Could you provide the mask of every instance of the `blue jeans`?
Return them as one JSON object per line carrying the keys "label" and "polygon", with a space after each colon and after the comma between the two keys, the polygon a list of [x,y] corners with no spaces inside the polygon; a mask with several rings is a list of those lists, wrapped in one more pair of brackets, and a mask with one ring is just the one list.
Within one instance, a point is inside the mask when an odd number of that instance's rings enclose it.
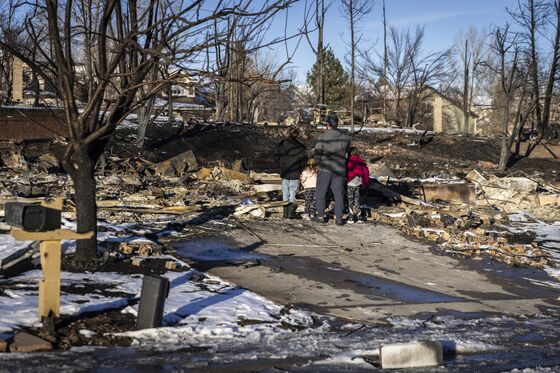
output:
{"label": "blue jeans", "polygon": [[284,201],[288,200],[290,203],[294,203],[296,200],[296,193],[299,187],[299,180],[296,180],[282,179],[282,187],[283,199]]}

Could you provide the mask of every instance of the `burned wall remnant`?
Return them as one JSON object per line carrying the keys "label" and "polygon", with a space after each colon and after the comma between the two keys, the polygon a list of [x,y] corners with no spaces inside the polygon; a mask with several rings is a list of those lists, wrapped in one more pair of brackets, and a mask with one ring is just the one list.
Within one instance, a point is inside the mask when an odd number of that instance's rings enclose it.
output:
{"label": "burned wall remnant", "polygon": [[42,140],[51,139],[57,137],[68,137],[68,132],[63,120],[63,111],[60,109],[40,108],[10,107],[4,108],[0,107],[0,141],[10,141],[20,142],[26,140]]}

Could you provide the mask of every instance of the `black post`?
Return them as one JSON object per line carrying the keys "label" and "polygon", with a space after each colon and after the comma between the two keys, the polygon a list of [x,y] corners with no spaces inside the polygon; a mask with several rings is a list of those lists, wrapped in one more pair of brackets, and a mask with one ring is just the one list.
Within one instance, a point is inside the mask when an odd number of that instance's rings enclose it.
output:
{"label": "black post", "polygon": [[136,325],[136,329],[140,329],[153,328],[161,326],[164,308],[166,299],[169,293],[170,284],[168,279],[166,277],[158,276],[151,276],[145,275],[143,279],[141,294]]}

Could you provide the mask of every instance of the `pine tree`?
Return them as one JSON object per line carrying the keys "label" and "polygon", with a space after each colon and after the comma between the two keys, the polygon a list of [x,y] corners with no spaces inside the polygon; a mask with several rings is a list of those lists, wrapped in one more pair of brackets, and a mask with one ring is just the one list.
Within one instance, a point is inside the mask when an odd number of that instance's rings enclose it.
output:
{"label": "pine tree", "polygon": [[[325,103],[329,108],[334,109],[347,108],[350,101],[350,79],[348,73],[344,69],[341,63],[330,48],[324,50],[324,73],[325,95]],[[318,84],[319,80],[319,67],[316,62],[307,75],[307,82],[311,88],[314,100],[318,103],[319,93],[319,88]]]}

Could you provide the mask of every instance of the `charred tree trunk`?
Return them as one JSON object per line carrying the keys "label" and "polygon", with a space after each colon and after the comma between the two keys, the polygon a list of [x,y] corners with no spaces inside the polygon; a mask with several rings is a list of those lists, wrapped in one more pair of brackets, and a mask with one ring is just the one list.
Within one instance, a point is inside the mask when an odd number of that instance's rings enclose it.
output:
{"label": "charred tree trunk", "polygon": [[510,152],[508,131],[509,121],[509,114],[510,110],[509,97],[507,97],[504,109],[501,139],[502,137],[499,165],[498,164],[499,171],[504,172],[507,166],[508,161],[510,156]]}
{"label": "charred tree trunk", "polygon": [[146,105],[139,110],[138,122],[137,139],[137,147],[141,149],[144,147],[146,132],[152,116],[155,102],[155,98],[153,97],[146,102]]}
{"label": "charred tree trunk", "polygon": [[317,56],[317,60],[319,67],[318,87],[319,89],[319,104],[326,104],[325,99],[324,69],[324,41],[323,39],[324,27],[325,9],[324,0],[321,0],[321,10],[319,14],[319,8],[317,2],[317,17],[318,35]]}
{"label": "charred tree trunk", "polygon": [[216,109],[215,114],[217,122],[218,121],[224,121],[225,105],[226,98],[225,87],[225,83],[221,82],[220,82],[216,84],[216,90],[215,105]]}
{"label": "charred tree trunk", "polygon": [[552,60],[545,91],[544,103],[542,115],[542,120],[544,128],[549,127],[550,121],[550,117],[554,87],[557,80],[557,75],[560,56],[560,1],[556,0],[554,4],[555,16],[556,21],[555,28],[556,28],[553,49]]}
{"label": "charred tree trunk", "polygon": [[12,55],[10,53],[6,59],[8,61],[7,66],[8,64],[7,72],[5,76],[6,78],[6,97],[9,103],[12,101],[13,93],[13,63],[14,59]]}
{"label": "charred tree trunk", "polygon": [[356,49],[355,34],[354,15],[353,2],[350,2],[350,20],[351,42],[351,100],[350,104],[351,108],[351,133],[354,133],[355,127],[354,117],[355,115],[355,93],[356,89],[355,84],[355,55]]}
{"label": "charred tree trunk", "polygon": [[173,105],[173,94],[172,85],[169,85],[168,90],[168,100],[167,104],[168,116],[168,123],[171,124],[174,122],[174,115],[173,110],[174,112]]}
{"label": "charred tree trunk", "polygon": [[36,107],[39,106],[40,102],[40,83],[37,75],[35,71],[32,72],[32,77],[34,92],[34,104],[32,104]]}
{"label": "charred tree trunk", "polygon": [[463,129],[465,133],[469,133],[469,113],[470,109],[469,94],[470,89],[469,88],[469,75],[470,63],[468,49],[469,48],[468,43],[468,38],[465,42],[464,61],[464,73],[463,77],[464,81],[463,94]]}
{"label": "charred tree trunk", "polygon": [[524,126],[525,125],[521,124],[517,133],[515,137],[515,145],[514,156],[517,158],[519,158],[521,154],[521,150],[522,136]]}
{"label": "charred tree trunk", "polygon": [[75,153],[73,158],[74,168],[70,173],[72,179],[74,184],[75,196],[74,200],[76,207],[77,233],[83,233],[93,231],[95,235],[90,239],[77,241],[76,253],[74,260],[80,263],[90,263],[96,259],[96,255],[97,243],[96,239],[97,233],[97,217],[96,194],[96,184],[94,176],[95,165],[95,161],[91,159],[87,151],[84,149]]}

